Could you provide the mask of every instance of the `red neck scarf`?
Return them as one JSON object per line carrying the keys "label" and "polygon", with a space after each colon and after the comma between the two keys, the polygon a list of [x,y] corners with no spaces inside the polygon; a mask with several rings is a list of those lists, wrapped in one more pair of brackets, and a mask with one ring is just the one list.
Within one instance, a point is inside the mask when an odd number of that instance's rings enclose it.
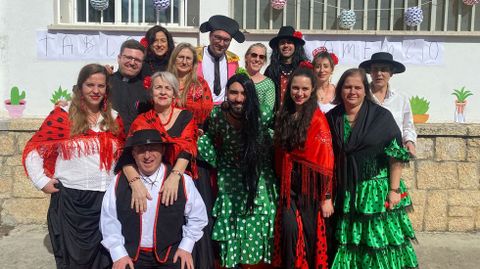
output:
{"label": "red neck scarf", "polygon": [[[27,143],[23,151],[22,162],[25,169],[25,159],[31,151],[36,150],[44,161],[44,169],[45,173],[48,177],[52,177],[55,172],[55,163],[60,153],[62,158],[66,160],[71,159],[72,156],[85,156],[90,155],[98,151],[100,155],[100,160],[99,169],[109,171],[119,155],[113,149],[121,149],[123,145],[123,135],[115,135],[109,131],[103,132],[96,132],[89,130],[85,133],[70,137],[70,131],[71,123],[68,117],[68,113],[58,106],[49,114],[42,124],[40,128]],[[116,118],[119,125],[119,134],[123,134],[123,125],[119,117]]]}

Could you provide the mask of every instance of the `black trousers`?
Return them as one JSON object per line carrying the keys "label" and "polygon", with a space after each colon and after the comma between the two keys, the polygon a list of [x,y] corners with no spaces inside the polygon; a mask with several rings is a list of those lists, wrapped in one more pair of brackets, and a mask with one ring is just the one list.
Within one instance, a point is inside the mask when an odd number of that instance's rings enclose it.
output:
{"label": "black trousers", "polygon": [[153,252],[148,252],[140,251],[140,253],[137,261],[134,263],[135,269],[180,269],[181,267],[181,262],[179,258],[176,263],[175,262],[174,264],[172,260],[170,260],[165,263],[160,263],[156,260]]}

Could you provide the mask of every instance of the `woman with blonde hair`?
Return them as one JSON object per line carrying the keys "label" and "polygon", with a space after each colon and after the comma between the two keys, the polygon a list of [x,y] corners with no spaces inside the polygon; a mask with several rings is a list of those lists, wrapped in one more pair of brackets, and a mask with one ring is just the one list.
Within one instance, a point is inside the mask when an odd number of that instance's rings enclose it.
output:
{"label": "woman with blonde hair", "polygon": [[113,168],[116,161],[116,151],[121,148],[124,140],[123,125],[116,112],[111,109],[111,105],[107,98],[109,90],[107,70],[102,66],[97,64],[90,64],[83,67],[80,71],[71,104],[66,107],[56,107],[45,120],[40,128],[29,141],[25,147],[22,160],[27,174],[37,188],[47,194],[51,194],[50,204],[47,217],[50,237],[56,262],[58,268],[110,268],[111,262],[108,252],[100,243],[102,238],[99,228],[101,206],[104,193],[114,177]]}
{"label": "woman with blonde hair", "polygon": [[213,108],[213,102],[210,89],[207,82],[201,77],[197,76],[196,69],[197,69],[198,61],[195,49],[190,43],[179,43],[173,51],[168,66],[168,71],[176,76],[179,82],[179,95],[176,101],[175,106],[192,112],[195,121],[201,133],[203,132],[203,125]]}

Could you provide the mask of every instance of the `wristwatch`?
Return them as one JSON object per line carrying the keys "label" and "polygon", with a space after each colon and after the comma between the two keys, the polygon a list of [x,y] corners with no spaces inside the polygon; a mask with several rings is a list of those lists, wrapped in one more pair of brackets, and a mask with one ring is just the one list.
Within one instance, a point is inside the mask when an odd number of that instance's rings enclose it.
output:
{"label": "wristwatch", "polygon": [[398,188],[394,189],[390,188],[390,191],[394,192],[398,194],[400,194],[401,193],[400,188]]}

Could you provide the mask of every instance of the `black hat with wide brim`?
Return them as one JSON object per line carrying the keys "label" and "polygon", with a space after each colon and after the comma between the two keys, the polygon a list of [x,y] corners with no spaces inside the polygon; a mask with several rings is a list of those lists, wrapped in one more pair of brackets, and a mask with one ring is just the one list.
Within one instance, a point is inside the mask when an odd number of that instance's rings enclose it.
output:
{"label": "black hat with wide brim", "polygon": [[221,15],[213,15],[208,21],[201,24],[199,29],[202,33],[214,31],[218,30],[222,30],[226,32],[234,39],[238,42],[242,44],[245,40],[245,36],[239,29],[239,24],[234,20],[228,17]]}
{"label": "black hat with wide brim", "polygon": [[146,145],[157,144],[171,144],[168,142],[166,142],[158,130],[154,129],[143,129],[134,132],[127,140],[123,149],[122,155],[120,157],[114,169],[115,173],[119,172],[123,166],[131,163],[132,157],[131,153],[134,146]]}
{"label": "black hat with wide brim", "polygon": [[301,38],[294,36],[295,30],[292,26],[282,26],[279,30],[279,31],[276,37],[275,37],[269,41],[269,46],[273,49],[278,49],[278,45],[279,41],[283,39],[287,39],[292,41],[297,45],[301,45],[302,47],[305,43],[305,41]]}
{"label": "black hat with wide brim", "polygon": [[370,73],[372,64],[387,64],[391,66],[392,68],[392,72],[393,74],[402,73],[406,70],[406,66],[401,63],[393,60],[393,58],[392,54],[385,52],[377,52],[379,53],[374,53],[371,57],[371,59],[363,62],[359,65],[359,68],[365,69],[366,73]]}

